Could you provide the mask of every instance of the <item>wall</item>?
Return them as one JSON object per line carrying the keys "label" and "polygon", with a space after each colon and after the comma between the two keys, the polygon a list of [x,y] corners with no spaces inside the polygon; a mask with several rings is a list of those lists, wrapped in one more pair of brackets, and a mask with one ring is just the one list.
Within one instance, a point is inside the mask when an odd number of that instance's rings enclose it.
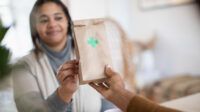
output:
{"label": "wall", "polygon": [[69,7],[71,14],[73,20],[85,19],[94,18],[99,18],[106,17],[107,15],[107,6],[106,4],[107,0],[69,0]]}
{"label": "wall", "polygon": [[29,15],[34,3],[35,3],[36,0],[20,0],[20,2],[16,0],[8,0],[10,1],[9,8],[11,9],[13,18],[13,24],[11,28],[10,28],[5,36],[4,40],[3,40],[2,44],[6,45],[10,50],[12,53],[12,58],[11,56],[12,61],[15,61],[16,58],[19,58],[29,53],[30,51],[33,47],[30,35],[29,22]]}
{"label": "wall", "polygon": [[159,9],[148,11],[141,11],[138,6],[138,0],[129,0],[130,4],[132,4],[131,9],[131,23],[132,25],[129,31],[133,39],[139,40],[143,40],[147,39],[155,32],[157,35],[157,43],[155,47],[154,53],[155,53],[156,68],[160,71],[162,75],[171,75],[189,73],[194,75],[196,74],[200,75],[200,68],[199,70],[200,62],[200,12],[195,4],[190,4],[172,7]]}

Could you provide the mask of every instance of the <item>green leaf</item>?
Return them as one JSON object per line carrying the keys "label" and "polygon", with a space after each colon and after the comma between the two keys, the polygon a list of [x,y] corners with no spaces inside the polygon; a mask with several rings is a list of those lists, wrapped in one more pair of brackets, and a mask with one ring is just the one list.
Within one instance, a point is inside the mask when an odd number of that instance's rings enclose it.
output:
{"label": "green leaf", "polygon": [[[11,65],[9,65],[10,57],[10,51],[6,48],[4,46],[0,46],[0,79],[5,77],[6,76],[10,73],[12,69]],[[1,23],[1,19],[0,21],[0,42],[2,41],[5,35],[9,28],[4,28]]]}
{"label": "green leaf", "polygon": [[10,52],[7,48],[6,48],[2,46],[0,46],[0,79],[7,75],[11,72],[11,66],[9,65],[10,55],[9,56]]}
{"label": "green leaf", "polygon": [[9,28],[5,28],[1,26],[0,27],[0,43],[2,41],[6,33]]}

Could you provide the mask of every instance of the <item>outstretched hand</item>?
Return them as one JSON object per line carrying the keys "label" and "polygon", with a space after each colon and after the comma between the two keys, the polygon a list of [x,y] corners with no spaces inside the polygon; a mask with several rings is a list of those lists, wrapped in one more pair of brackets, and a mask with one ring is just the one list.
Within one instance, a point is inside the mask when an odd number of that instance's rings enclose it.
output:
{"label": "outstretched hand", "polygon": [[124,84],[120,76],[117,72],[115,72],[108,66],[105,67],[105,73],[107,77],[108,75],[109,80],[105,82],[97,84],[93,83],[90,83],[90,87],[91,86],[104,96],[106,99],[111,100],[113,99],[111,98],[116,92],[123,91],[125,89]]}
{"label": "outstretched hand", "polygon": [[96,83],[90,83],[90,87],[91,86],[95,89],[101,94],[108,100],[115,104],[118,107],[125,112],[127,109],[127,107],[130,101],[134,96],[134,94],[125,89],[125,87],[123,81],[118,73],[113,71],[110,67],[106,66],[105,70],[105,74],[108,76],[109,80],[102,83],[94,84]]}

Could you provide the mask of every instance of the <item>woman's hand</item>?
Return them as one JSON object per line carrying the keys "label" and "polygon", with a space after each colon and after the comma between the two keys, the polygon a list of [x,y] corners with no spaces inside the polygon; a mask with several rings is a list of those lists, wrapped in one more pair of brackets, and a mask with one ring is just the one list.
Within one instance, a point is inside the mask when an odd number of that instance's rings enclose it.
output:
{"label": "woman's hand", "polygon": [[130,101],[134,96],[134,94],[130,92],[125,89],[124,83],[122,79],[119,74],[111,69],[110,67],[106,66],[105,70],[105,74],[107,75],[110,80],[106,81],[107,82],[100,83],[96,85],[95,83],[90,83],[90,87],[91,86],[95,89],[102,95],[107,99],[113,103],[117,106],[122,110],[125,112],[126,112],[127,108],[128,105]]}
{"label": "woman's hand", "polygon": [[58,69],[57,74],[56,76],[59,81],[61,85],[58,89],[58,94],[59,96],[64,102],[69,103],[71,100],[73,93],[77,90],[78,70],[78,65],[79,61],[77,60],[73,60],[69,61],[65,63]]}
{"label": "woman's hand", "polygon": [[96,84],[94,83],[90,83],[90,87],[91,86],[94,88],[106,98],[106,99],[111,100],[112,100],[113,95],[121,91],[124,91],[125,89],[125,87],[123,81],[118,73],[112,70],[110,67],[106,66],[105,71],[105,73],[109,79],[108,81],[101,83]]}

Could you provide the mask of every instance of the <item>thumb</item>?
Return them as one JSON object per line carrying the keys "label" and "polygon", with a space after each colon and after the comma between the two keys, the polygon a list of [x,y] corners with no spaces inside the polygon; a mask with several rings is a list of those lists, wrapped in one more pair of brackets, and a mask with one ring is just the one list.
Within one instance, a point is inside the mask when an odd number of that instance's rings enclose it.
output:
{"label": "thumb", "polygon": [[111,77],[114,75],[115,75],[115,73],[108,64],[107,66],[106,64],[105,71],[106,76]]}

